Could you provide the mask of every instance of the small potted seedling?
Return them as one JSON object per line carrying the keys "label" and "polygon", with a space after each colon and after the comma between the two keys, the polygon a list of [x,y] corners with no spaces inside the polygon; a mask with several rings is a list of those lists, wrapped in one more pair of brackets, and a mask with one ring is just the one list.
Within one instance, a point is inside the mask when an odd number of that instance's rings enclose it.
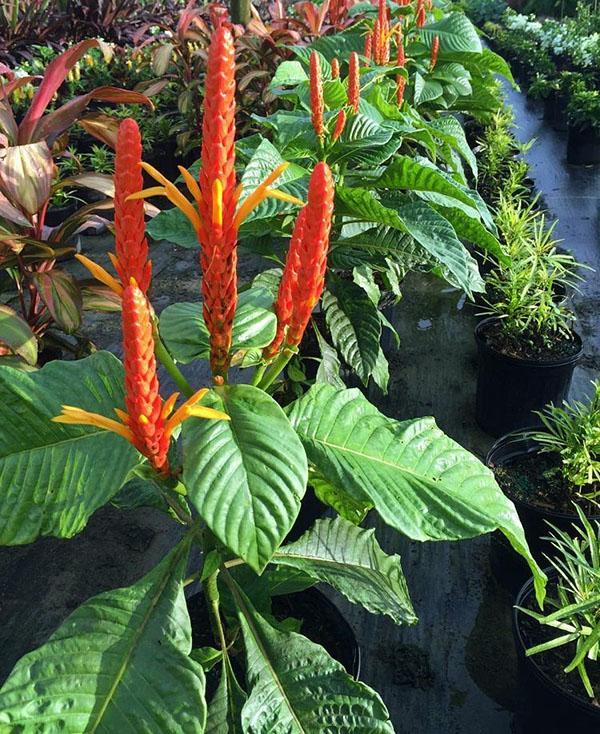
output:
{"label": "small potted seedling", "polygon": [[597,732],[600,726],[600,706],[598,700],[600,689],[600,667],[598,660],[600,632],[600,524],[596,521],[590,522],[581,508],[577,506],[578,523],[572,527],[570,533],[555,527],[548,540],[552,547],[549,572],[548,597],[542,614],[535,606],[532,583],[528,581],[519,592],[513,618],[515,639],[522,664],[521,668],[524,681],[533,686],[535,697],[527,699],[531,706],[534,701],[541,712],[550,705],[553,721],[563,727],[556,730],[582,733]]}
{"label": "small potted seedling", "polygon": [[[497,441],[488,454],[487,463],[493,470],[502,490],[515,504],[528,539],[534,552],[538,556],[549,549],[542,539],[546,533],[548,521],[561,530],[568,530],[577,518],[573,509],[574,505],[589,517],[600,517],[596,501],[600,491],[600,380],[594,383],[594,394],[588,402],[565,403],[562,407],[551,405],[539,414],[542,428],[520,433],[509,434]],[[508,567],[510,560],[505,553],[496,565],[499,568]]]}
{"label": "small potted seedling", "polygon": [[577,263],[571,255],[557,248],[558,241],[553,237],[554,225],[547,227],[544,213],[522,203],[502,202],[498,210],[504,218],[498,227],[504,234],[506,259],[486,274],[486,300],[483,311],[488,317],[479,323],[475,331],[479,369],[478,373],[476,414],[479,425],[488,433],[497,436],[539,423],[533,412],[542,410],[547,403],[559,404],[567,398],[574,368],[582,353],[582,340],[573,328],[575,317],[564,296],[567,289],[573,287],[577,278]]}

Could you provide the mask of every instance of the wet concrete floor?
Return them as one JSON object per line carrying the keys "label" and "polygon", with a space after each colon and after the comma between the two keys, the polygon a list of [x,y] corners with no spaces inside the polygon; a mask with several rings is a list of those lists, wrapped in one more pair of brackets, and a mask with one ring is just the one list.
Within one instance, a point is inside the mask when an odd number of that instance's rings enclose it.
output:
{"label": "wet concrete floor", "polygon": [[[515,653],[510,629],[511,595],[496,583],[489,570],[489,537],[454,544],[409,542],[381,525],[377,534],[384,548],[401,555],[420,624],[414,628],[398,628],[384,618],[373,616],[335,597],[355,629],[363,651],[361,678],[380,692],[391,713],[397,734],[533,734],[539,727],[527,721],[527,706],[519,686]],[[72,541],[45,539],[27,547],[0,549],[0,681],[4,678],[21,655],[42,643],[71,610],[97,592],[131,583],[155,564],[177,538],[177,529],[157,512],[147,509],[120,513],[108,507],[95,514],[85,531]],[[475,426],[473,411],[476,367],[473,338],[474,312],[459,294],[433,278],[413,274],[407,279],[402,302],[389,313],[401,336],[400,350],[389,349],[391,376],[389,396],[371,395],[385,413],[401,419],[432,414],[448,434],[482,457],[493,441]],[[527,153],[534,179],[551,211],[560,218],[557,232],[566,246],[600,273],[600,244],[598,238],[598,208],[600,200],[600,169],[569,168],[564,162],[565,134],[552,132],[541,120],[541,112],[521,95],[509,90],[506,94],[516,113],[519,137],[525,141],[535,136],[539,142]],[[153,245],[157,289],[153,299],[158,311],[174,300],[197,300],[198,284],[196,254],[164,244]],[[600,366],[600,326],[596,315],[600,291],[598,274],[590,273],[575,301],[585,345],[585,360],[574,381],[573,393],[582,395]],[[104,348],[120,351],[116,316],[104,315],[87,321],[88,332]],[[86,253],[107,251],[108,241],[103,237],[85,241]],[[251,273],[255,263],[244,258],[241,267]],[[193,381],[199,385],[207,376],[196,374]]]}

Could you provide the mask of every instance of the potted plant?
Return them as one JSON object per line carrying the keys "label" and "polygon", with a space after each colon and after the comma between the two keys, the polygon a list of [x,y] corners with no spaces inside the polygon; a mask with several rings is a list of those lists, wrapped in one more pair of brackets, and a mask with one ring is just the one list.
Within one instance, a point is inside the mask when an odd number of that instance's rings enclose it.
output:
{"label": "potted plant", "polygon": [[[233,37],[223,24],[213,34],[208,55],[200,177],[183,174],[192,202],[155,170],[160,186],[141,192],[140,135],[133,120],[122,124],[117,142],[114,276],[88,261],[87,266],[121,298],[124,362],[102,351],[76,363],[50,365],[32,374],[0,366],[1,470],[6,483],[0,526],[0,542],[8,545],[28,543],[45,534],[68,538],[81,530],[94,510],[112,499],[133,479],[135,502],[159,505],[182,530],[181,540],[156,568],[129,588],[109,591],[92,598],[70,616],[45,645],[20,660],[0,691],[0,725],[135,731],[141,721],[146,731],[322,731],[325,727],[335,734],[393,734],[388,712],[376,692],[354,679],[324,648],[298,633],[298,620],[278,618],[272,600],[282,589],[293,590],[324,580],[354,602],[403,624],[416,622],[398,557],[386,554],[359,521],[371,507],[388,523],[418,540],[471,537],[500,527],[532,565],[539,603],[543,601],[545,579],[528,550],[515,510],[482,463],[441,433],[431,418],[400,422],[382,415],[359,391],[320,382],[283,410],[270,395],[274,384],[297,349],[313,309],[322,294],[335,187],[328,165],[320,161],[311,172],[306,203],[299,211],[274,305],[265,287],[252,286],[238,294],[236,258],[238,226],[263,199],[281,195],[273,186],[286,167],[279,165],[236,200],[234,70]],[[194,223],[201,250],[203,302],[181,310],[179,340],[210,365],[212,388],[192,389],[166,347],[148,297],[151,275],[141,198],[159,193],[169,196]],[[295,543],[283,543],[297,516],[308,481],[325,485],[339,516],[319,521]],[[212,645],[195,649],[184,589],[195,581],[202,585],[207,615],[198,622],[212,631]],[[162,361],[186,398],[160,396],[155,359]],[[251,385],[230,383],[232,362],[256,369]],[[217,683],[207,696],[206,674],[216,661]],[[202,551],[201,563],[189,566],[192,548]]]}
{"label": "potted plant", "polygon": [[588,165],[600,163],[600,91],[596,89],[587,89],[584,81],[580,80],[572,86],[569,101],[567,107],[567,114],[569,122],[567,145],[567,162],[576,165]]}
{"label": "potted plant", "polygon": [[[502,490],[515,504],[534,554],[539,558],[550,550],[543,539],[549,523],[566,532],[577,518],[572,507],[579,507],[589,517],[599,517],[595,500],[600,490],[600,382],[595,382],[593,395],[587,403],[576,401],[559,406],[550,405],[539,415],[543,428],[519,433],[508,434],[496,442],[487,455],[486,464],[491,467]],[[525,570],[501,541],[493,546],[492,563],[502,577],[515,581],[524,576]]]}
{"label": "potted plant", "polygon": [[568,254],[557,250],[553,233],[554,225],[547,229],[544,214],[520,202],[508,201],[500,208],[505,218],[501,224],[507,258],[486,275],[486,302],[484,310],[488,317],[479,323],[475,330],[478,359],[476,415],[479,426],[492,435],[497,436],[537,423],[532,411],[540,411],[549,403],[559,404],[567,397],[574,367],[582,355],[582,341],[573,328],[574,315],[564,299],[565,288],[572,286],[576,277],[576,261]]}
{"label": "potted plant", "polygon": [[562,730],[591,734],[598,731],[600,724],[600,665],[598,661],[598,641],[600,635],[600,524],[596,521],[590,522],[580,507],[576,507],[579,522],[568,532],[555,528],[548,539],[552,547],[552,555],[548,556],[550,563],[547,605],[542,613],[535,609],[531,580],[525,584],[518,595],[513,616],[513,630],[520,659],[523,681],[535,695],[529,699],[539,712],[550,706],[554,723]]}

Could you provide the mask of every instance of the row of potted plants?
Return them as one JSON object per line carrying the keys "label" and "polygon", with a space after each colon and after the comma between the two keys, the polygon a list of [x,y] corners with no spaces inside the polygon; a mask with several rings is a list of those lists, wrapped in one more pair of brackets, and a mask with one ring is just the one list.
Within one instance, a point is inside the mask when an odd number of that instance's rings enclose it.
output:
{"label": "row of potted plants", "polygon": [[[158,505],[183,528],[183,539],[159,566],[133,586],[94,597],[68,618],[46,644],[20,660],[0,693],[0,725],[84,730],[153,731],[312,731],[393,732],[385,706],[375,692],[355,680],[352,653],[340,664],[315,642],[330,646],[310,625],[315,603],[326,617],[327,606],[307,588],[326,581],[352,601],[405,625],[417,622],[398,557],[386,555],[362,521],[371,509],[386,523],[415,540],[458,540],[498,529],[531,566],[538,603],[543,601],[545,576],[530,553],[514,504],[503,494],[490,471],[426,419],[400,422],[381,414],[352,384],[387,386],[388,362],[381,346],[381,330],[391,328],[381,308],[387,297],[400,297],[403,276],[412,268],[427,268],[470,294],[483,292],[484,283],[467,242],[491,262],[487,303],[497,314],[512,283],[522,285],[532,247],[541,259],[530,273],[536,302],[547,303],[548,285],[541,276],[561,265],[551,284],[552,303],[558,303],[555,285],[570,282],[574,263],[557,254],[541,219],[518,195],[525,173],[509,143],[504,162],[498,153],[503,132],[495,72],[510,73],[502,59],[481,47],[476,31],[462,14],[417,4],[328,9],[345,30],[293,49],[269,84],[279,102],[274,113],[255,117],[257,133],[236,140],[234,36],[217,17],[206,68],[201,158],[174,183],[146,162],[142,166],[154,184],[143,190],[140,130],[130,118],[117,128],[114,191],[116,241],[112,275],[81,255],[106,300],[121,309],[124,361],[102,352],[74,362],[53,362],[37,370],[38,322],[48,331],[53,313],[33,288],[24,248],[40,247],[48,189],[27,209],[40,167],[22,166],[0,180],[19,183],[3,191],[7,247],[23,247],[10,267],[20,273],[25,316],[37,302],[33,326],[7,313],[1,337],[9,354],[0,370],[4,435],[0,472],[7,490],[0,534],[5,545],[28,543],[43,535],[70,537],[106,502]],[[151,269],[145,231],[154,238],[200,249],[202,302],[173,304],[156,317],[151,306]],[[273,259],[277,267],[259,273],[251,283],[237,284],[237,243]],[[300,538],[286,543],[306,504],[307,485],[336,519],[317,519]],[[456,114],[463,112],[486,126],[487,147],[476,158]],[[205,361],[210,365],[213,387],[190,386],[177,365]],[[186,399],[161,399],[156,372],[159,359]],[[145,224],[143,200],[157,195],[176,205]],[[537,324],[556,323],[542,337],[559,334],[570,319],[548,307]],[[493,163],[506,166],[514,191],[493,191]],[[25,148],[28,112],[7,149]],[[40,133],[32,149],[12,153],[46,156],[48,138]],[[535,327],[515,308],[511,335]],[[45,80],[31,102],[35,110],[53,95]],[[192,546],[202,549],[202,566],[187,568]],[[198,583],[203,593],[186,602],[183,588]],[[486,204],[476,183],[481,162],[484,171]],[[43,270],[54,273],[55,252]],[[233,384],[231,365],[242,370]],[[520,239],[508,222],[520,223]]]}
{"label": "row of potted plants", "polygon": [[[508,7],[494,18],[489,17],[481,24],[491,44],[511,62],[515,74],[532,98],[543,100],[545,117],[557,130],[568,130],[567,159],[569,163],[586,165],[600,163],[600,98],[598,72],[600,61],[600,17],[590,4],[580,3],[574,16],[559,19],[521,15]],[[478,9],[480,20],[485,14],[485,6]]]}

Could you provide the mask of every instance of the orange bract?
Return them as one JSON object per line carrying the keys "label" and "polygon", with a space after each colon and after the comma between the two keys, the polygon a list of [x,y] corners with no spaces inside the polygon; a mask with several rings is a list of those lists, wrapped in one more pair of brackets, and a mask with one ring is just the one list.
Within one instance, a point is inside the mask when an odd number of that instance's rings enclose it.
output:
{"label": "orange bract", "polygon": [[355,114],[359,112],[360,90],[359,55],[355,52],[350,53],[349,66],[348,89],[348,102],[352,107]]}
{"label": "orange bract", "polygon": [[322,139],[324,132],[324,105],[323,90],[321,70],[319,57],[316,51],[312,51],[310,58],[310,76],[309,80],[310,88],[311,112],[311,119],[313,127],[318,138]]}

